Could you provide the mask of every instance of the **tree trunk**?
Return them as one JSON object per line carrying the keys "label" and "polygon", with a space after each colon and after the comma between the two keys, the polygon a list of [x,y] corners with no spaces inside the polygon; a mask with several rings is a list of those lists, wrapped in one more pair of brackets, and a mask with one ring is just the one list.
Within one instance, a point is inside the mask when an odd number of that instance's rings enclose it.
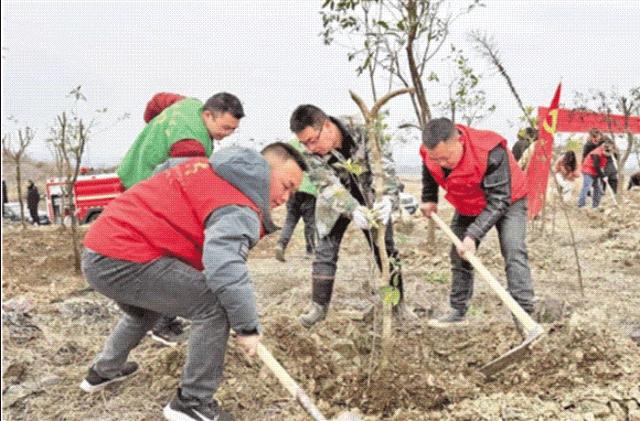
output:
{"label": "tree trunk", "polygon": [[[351,91],[350,92],[352,98],[359,107],[363,115],[366,125],[368,137],[368,141],[371,152],[370,161],[371,167],[374,177],[374,186],[376,201],[382,200],[384,186],[381,145],[379,143],[379,138],[376,128],[376,122],[379,111],[384,104],[394,97],[402,94],[412,92],[412,88],[406,88],[388,93],[375,103],[371,110],[368,109],[361,98]],[[379,251],[381,270],[380,278],[377,287],[380,288],[390,281],[389,260],[385,243],[385,239],[386,225],[380,224],[375,233],[375,241]],[[390,344],[392,325],[392,303],[383,297],[382,338],[383,362],[390,351]]]}
{"label": "tree trunk", "polygon": [[24,211],[24,205],[22,191],[21,167],[21,160],[19,157],[15,160],[16,166],[16,178],[17,188],[18,200],[20,208],[20,218],[21,224],[23,229],[26,229],[26,225]]}

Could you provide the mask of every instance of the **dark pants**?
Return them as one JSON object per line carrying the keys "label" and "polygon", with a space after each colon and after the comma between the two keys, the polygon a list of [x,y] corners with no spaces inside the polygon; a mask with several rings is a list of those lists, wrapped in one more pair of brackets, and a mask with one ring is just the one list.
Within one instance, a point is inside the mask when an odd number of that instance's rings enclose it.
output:
{"label": "dark pants", "polygon": [[[351,220],[345,217],[340,217],[331,231],[327,236],[319,240],[314,260],[312,266],[312,298],[314,302],[323,305],[330,304],[339,255],[340,246],[345,232]],[[390,258],[398,259],[398,253],[395,247],[393,236],[393,228],[391,223],[388,223],[385,233],[385,247]],[[370,247],[373,251],[379,269],[381,266],[379,252],[378,248],[374,242],[373,232],[368,230],[362,230]],[[394,284],[400,291],[402,301],[403,298],[403,286],[402,275],[398,267],[397,269],[396,276],[392,276],[390,283],[394,280]]]}
{"label": "dark pants", "polygon": [[38,209],[37,205],[35,206],[29,206],[29,210],[30,216],[32,220],[32,224],[35,224],[40,225],[39,217],[38,213]]}
{"label": "dark pants", "polygon": [[316,198],[312,195],[302,192],[297,192],[291,197],[287,203],[287,214],[284,226],[278,241],[282,248],[286,249],[297,224],[301,217],[304,223],[304,233],[306,244],[306,251],[310,254],[314,252],[315,248],[315,239],[316,235],[315,222],[315,210]]}
{"label": "dark pants", "polygon": [[[507,288],[512,296],[526,312],[532,313],[534,294],[528,260],[527,250],[525,241],[526,233],[527,215],[526,198],[513,203],[502,218],[496,224],[501,251],[504,259],[507,279]],[[459,256],[456,247],[452,246],[450,253],[450,257],[452,268],[452,286],[450,296],[450,304],[452,308],[464,313],[467,311],[473,292],[473,269],[470,263]],[[451,230],[462,240],[468,227],[475,220],[475,216],[463,216],[456,212],[451,222]]]}
{"label": "dark pants", "polygon": [[[612,159],[608,159],[604,172],[605,176],[607,177],[607,181],[613,192],[617,195],[618,185],[618,172],[616,168],[615,164]],[[603,191],[606,191],[606,185],[603,185]]]}
{"label": "dark pants", "polygon": [[130,351],[135,348],[163,313],[175,314],[192,320],[187,356],[183,371],[181,385],[184,396],[209,401],[219,385],[222,375],[227,342],[230,327],[225,311],[218,298],[206,285],[203,273],[175,258],[163,258],[144,264],[112,259],[86,250],[83,259],[83,272],[90,285],[97,291],[114,300],[125,313],[108,338],[101,353],[94,360],[94,368],[101,377],[111,378],[117,374],[127,360]]}

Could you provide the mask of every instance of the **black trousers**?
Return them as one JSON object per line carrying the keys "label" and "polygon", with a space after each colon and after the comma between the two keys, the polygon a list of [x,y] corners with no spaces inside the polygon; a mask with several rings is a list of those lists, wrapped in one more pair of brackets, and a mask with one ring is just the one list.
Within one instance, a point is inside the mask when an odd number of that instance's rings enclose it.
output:
{"label": "black trousers", "polygon": [[39,217],[38,212],[38,207],[36,206],[34,207],[30,206],[29,208],[29,212],[32,220],[32,224],[35,224],[40,225]]}
{"label": "black trousers", "polygon": [[[321,305],[330,304],[339,255],[341,242],[351,220],[345,217],[340,217],[331,231],[327,236],[319,240],[314,260],[312,266],[312,297],[313,301]],[[393,235],[393,227],[391,223],[386,226],[385,237],[385,247],[390,258],[398,260],[398,252],[395,247]],[[373,232],[369,230],[362,230],[371,249],[372,249],[379,269],[381,267],[379,250],[374,241]],[[394,283],[396,287],[400,290],[401,301],[404,297],[402,274],[398,266],[394,275],[389,281]],[[394,270],[393,264],[390,270]]]}
{"label": "black trousers", "polygon": [[284,226],[278,242],[285,250],[301,217],[304,223],[304,232],[306,244],[306,251],[310,254],[314,252],[315,248],[315,239],[316,235],[315,222],[315,212],[316,198],[312,195],[302,192],[297,192],[291,197],[287,203],[287,214]]}

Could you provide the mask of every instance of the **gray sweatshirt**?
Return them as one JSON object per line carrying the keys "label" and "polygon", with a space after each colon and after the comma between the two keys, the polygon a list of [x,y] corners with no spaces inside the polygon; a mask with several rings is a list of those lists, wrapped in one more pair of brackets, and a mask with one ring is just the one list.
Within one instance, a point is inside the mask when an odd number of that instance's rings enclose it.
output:
{"label": "gray sweatshirt", "polygon": [[209,160],[216,173],[240,190],[260,208],[262,213],[262,221],[257,213],[246,207],[234,205],[219,208],[209,216],[206,222],[203,249],[203,266],[207,285],[218,297],[227,314],[231,328],[242,335],[255,333],[259,328],[259,324],[254,293],[246,262],[249,250],[256,244],[260,237],[261,224],[268,234],[278,229],[271,220],[270,211],[270,168],[266,160],[255,150],[237,147],[230,147],[219,151],[212,155]]}
{"label": "gray sweatshirt", "polygon": [[[253,288],[246,263],[249,250],[256,244],[260,237],[261,222],[267,235],[279,228],[272,223],[270,212],[270,168],[266,160],[255,150],[233,146],[218,151],[209,158],[209,162],[216,173],[241,191],[255,203],[261,210],[263,220],[251,209],[243,206],[231,205],[218,209],[209,216],[205,225],[203,252],[203,260],[204,272],[208,288],[217,295],[227,314],[231,328],[242,335],[256,333],[259,329],[259,324]],[[192,158],[171,158],[156,168],[155,173],[160,172],[180,164]]]}

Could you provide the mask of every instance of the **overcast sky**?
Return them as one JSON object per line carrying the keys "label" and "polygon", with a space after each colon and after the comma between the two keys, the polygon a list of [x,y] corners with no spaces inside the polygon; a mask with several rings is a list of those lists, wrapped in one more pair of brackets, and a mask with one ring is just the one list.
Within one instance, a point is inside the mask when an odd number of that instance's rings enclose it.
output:
{"label": "overcast sky", "polygon": [[[71,105],[65,94],[80,84],[91,109],[106,107],[110,110],[103,118],[102,131],[125,112],[132,117],[94,136],[89,145],[85,165],[116,165],[144,125],[142,117],[145,104],[153,94],[163,90],[204,99],[219,91],[235,93],[243,102],[246,114],[238,131],[223,143],[243,143],[252,138],[264,142],[289,138],[288,121],[293,108],[302,103],[314,103],[334,115],[358,113],[347,92],[351,88],[369,100],[367,80],[356,77],[354,64],[347,61],[345,49],[337,45],[325,46],[319,34],[322,28],[319,12],[322,0],[272,0],[268,1],[214,0],[198,2],[168,1],[2,1],[2,132],[16,128],[6,117],[12,116],[38,130],[38,138],[29,152],[40,160],[50,158],[43,141],[56,114]],[[497,112],[478,126],[497,131],[512,142],[518,129],[509,125],[520,113],[504,81],[467,45],[466,34],[474,28],[492,33],[502,53],[505,65],[526,104],[547,106],[561,77],[564,85],[563,102],[570,105],[574,91],[617,87],[624,92],[640,84],[640,1],[486,0],[487,6],[455,22],[450,40],[468,53],[475,69],[486,74],[483,84],[490,102],[497,104]],[[390,102],[391,125],[414,116],[407,98]],[[415,142],[396,147],[396,160],[406,165],[418,164]],[[430,83],[431,103],[442,99],[443,90]],[[436,58],[432,68],[446,76],[446,64]]]}

